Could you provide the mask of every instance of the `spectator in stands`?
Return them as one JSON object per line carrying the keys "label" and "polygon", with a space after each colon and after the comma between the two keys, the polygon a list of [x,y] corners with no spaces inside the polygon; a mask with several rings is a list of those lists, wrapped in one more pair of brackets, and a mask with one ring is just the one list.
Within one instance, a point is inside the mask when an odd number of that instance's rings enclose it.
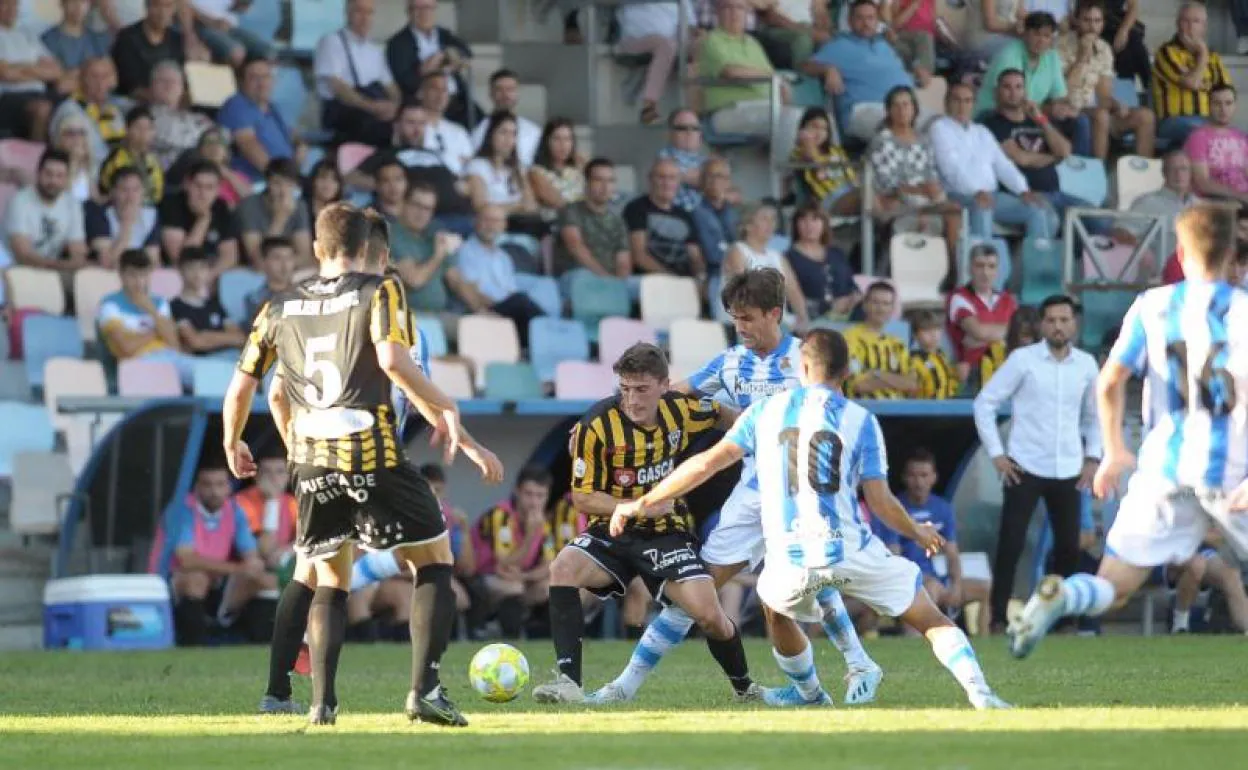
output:
{"label": "spectator in stands", "polygon": [[98,183],[99,160],[103,157],[95,155],[90,137],[91,129],[85,116],[80,112],[67,112],[58,114],[51,127],[50,146],[66,153],[70,161],[70,175],[69,190],[74,199],[83,203],[100,198]]}
{"label": "spectator in stands", "polygon": [[649,192],[631,201],[622,212],[629,233],[630,253],[633,268],[635,272],[695,277],[704,289],[707,277],[707,266],[698,243],[693,219],[689,213],[675,206],[675,198],[680,182],[680,169],[673,161],[660,159],[651,166]]}
{"label": "spectator in stands", "polygon": [[948,298],[947,309],[948,332],[958,361],[958,378],[965,381],[980,371],[980,361],[994,344],[1004,343],[1010,320],[1019,306],[1011,292],[997,290],[1000,261],[1009,255],[1000,255],[991,243],[981,243],[972,247],[969,256],[971,278],[968,283],[957,288]]}
{"label": "spectator in stands", "polygon": [[[1175,243],[1174,224],[1178,214],[1184,209],[1200,201],[1193,191],[1193,178],[1192,163],[1183,150],[1173,150],[1165,155],[1162,162],[1164,185],[1158,190],[1137,197],[1132,203],[1129,212],[1154,216],[1161,220],[1163,231],[1158,257],[1172,253]],[[1146,220],[1121,219],[1113,232],[1114,239],[1128,245],[1137,245],[1147,232],[1152,222]]]}
{"label": "spectator in stands", "polygon": [[659,151],[658,157],[673,160],[681,170],[681,183],[676,199],[676,205],[688,211],[694,211],[701,201],[700,189],[704,165],[710,159],[703,147],[701,123],[696,112],[688,109],[679,109],[672,112],[669,118],[669,144]]}
{"label": "spectator in stands", "polygon": [[249,326],[264,305],[274,296],[290,288],[296,262],[294,247],[290,240],[279,236],[268,236],[261,243],[261,257],[260,268],[264,275],[265,282],[244,297],[244,310]]}
{"label": "spectator in stands", "polygon": [[980,11],[976,14],[973,8],[968,50],[977,58],[985,61],[990,60],[1007,44],[1015,38],[1021,37],[1026,8],[1025,0],[981,0]]}
{"label": "spectator in stands", "polygon": [[1160,121],[1157,128],[1158,136],[1172,145],[1181,147],[1193,130],[1205,123],[1210,113],[1210,98],[1213,87],[1231,84],[1230,75],[1218,54],[1210,50],[1207,40],[1207,10],[1204,3],[1188,0],[1180,6],[1177,19],[1177,34],[1157,50],[1153,66],[1153,105]]}
{"label": "spectator in stands", "polygon": [[245,334],[235,322],[229,318],[212,288],[213,273],[207,256],[200,247],[188,247],[183,249],[178,267],[182,280],[182,292],[170,302],[170,311],[175,324],[182,349],[188,353],[198,355],[241,349],[245,341]]}
{"label": "spectator in stands", "polygon": [[435,72],[447,75],[450,100],[447,110],[452,120],[466,127],[473,124],[468,121],[468,84],[464,77],[469,71],[472,53],[468,45],[451,31],[436,24],[437,0],[407,0],[408,26],[399,30],[387,41],[386,56],[389,67],[402,94],[406,97],[414,97],[417,93],[423,77]]}
{"label": "spectator in stands", "polygon": [[1248,205],[1248,134],[1234,124],[1236,108],[1236,90],[1228,84],[1213,87],[1209,94],[1210,111],[1208,123],[1194,130],[1188,137],[1184,149],[1191,162],[1194,188],[1201,196],[1237,202],[1241,206]]}
{"label": "spectator in stands", "polygon": [[754,34],[770,60],[778,69],[797,70],[812,54],[816,45],[826,42],[831,36],[831,21],[827,4],[814,0],[769,0],[761,4],[759,22]]}
{"label": "spectator in stands", "polygon": [[709,272],[718,272],[723,264],[727,247],[740,229],[740,207],[733,197],[734,191],[731,168],[727,159],[712,156],[702,167],[699,188],[703,191],[698,204],[692,213],[696,238]]}
{"label": "spectator in stands", "polygon": [[690,0],[677,0],[673,2],[661,2],[622,5],[616,9],[615,16],[619,29],[619,40],[616,47],[622,53],[633,55],[649,55],[641,97],[642,105],[640,120],[645,125],[656,124],[662,119],[658,107],[676,62],[679,46],[679,19],[683,3],[688,33],[692,29],[695,12]]}
{"label": "spectator in stands", "polygon": [[191,166],[182,190],[169,195],[160,207],[161,243],[167,261],[176,267],[183,248],[192,246],[201,247],[213,263],[214,271],[219,273],[237,265],[239,261],[237,229],[233,215],[225,201],[220,199],[221,174],[216,165],[209,161],[201,160]]}
{"label": "spectator in stands", "polygon": [[243,8],[233,0],[184,0],[179,7],[179,25],[185,39],[187,55],[191,60],[224,62],[237,70],[249,58],[273,59],[277,53],[274,45],[240,25],[239,16],[234,11]]}
{"label": "spectator in stands", "polygon": [[265,189],[241,201],[236,210],[239,235],[245,262],[254,268],[261,263],[261,243],[265,237],[278,236],[289,239],[295,249],[297,261],[306,267],[312,263],[311,240],[311,226],[306,208],[297,199],[299,172],[293,161],[287,158],[274,158],[269,164],[265,174]]}
{"label": "spectator in stands", "polygon": [[476,234],[463,244],[446,275],[448,286],[473,313],[493,313],[510,319],[515,323],[522,346],[527,346],[529,321],[544,314],[540,307],[517,286],[515,266],[510,255],[497,243],[506,226],[506,214],[500,206],[487,205],[478,212]]}
{"label": "spectator in stands", "polygon": [[63,69],[59,90],[68,94],[76,93],[80,85],[81,68],[88,60],[109,57],[112,38],[112,33],[91,28],[88,24],[88,15],[92,0],[61,0],[62,18],[58,24],[45,31],[40,38],[44,46],[57,60]]}
{"label": "spectator in stands", "polygon": [[[973,405],[978,437],[1003,480],[1004,488],[1000,530],[992,573],[994,577],[991,604],[994,627],[1003,627],[1017,566],[1024,548],[1029,522],[1039,500],[1043,497],[1054,534],[1054,572],[1069,576],[1078,565],[1081,505],[1080,490],[1089,487],[1101,456],[1101,441],[1093,399],[1098,366],[1091,355],[1073,346],[1077,327],[1074,301],[1062,294],[1047,298],[1041,305],[1043,342],[1015,350],[981,390]],[[1003,446],[998,425],[999,408],[1009,400],[1014,417],[1007,449]]]}
{"label": "spectator in stands", "polygon": [[178,0],[145,0],[146,13],[142,20],[120,30],[115,38],[112,49],[112,57],[116,65],[118,93],[136,100],[145,102],[150,99],[150,78],[157,65],[165,61],[173,61],[181,65],[187,60],[183,35],[173,25]]}
{"label": "spectator in stands", "polygon": [[392,222],[390,231],[391,261],[407,289],[408,306],[415,312],[441,314],[449,311],[449,298],[445,278],[453,256],[463,241],[458,236],[438,229],[432,222],[437,200],[435,189],[426,183],[418,182],[408,186],[397,221]]}
{"label": "spectator in stands", "polygon": [[123,167],[116,172],[110,194],[110,204],[105,206],[89,200],[84,206],[84,225],[87,242],[95,261],[103,268],[116,269],[122,253],[134,249],[143,250],[154,263],[159,260],[159,232],[157,209],[145,202],[141,175],[134,167]]}
{"label": "spectator in stands", "polygon": [[789,159],[793,169],[798,200],[815,204],[834,215],[856,216],[861,213],[862,201],[853,165],[842,147],[833,141],[832,118],[821,106],[806,109],[800,121],[796,142]]}
{"label": "spectator in stands", "polygon": [[910,62],[916,76],[916,80],[926,81],[935,71],[936,61],[936,42],[938,38],[936,0],[898,0],[898,8],[893,12],[889,25],[895,37],[893,43],[903,60]]}
{"label": "spectator in stands", "polygon": [[864,321],[851,327],[844,332],[849,349],[851,374],[846,383],[846,394],[854,398],[896,399],[916,396],[919,391],[918,379],[911,369],[909,352],[904,341],[884,331],[885,326],[894,315],[897,301],[896,290],[888,282],[878,281],[867,288],[862,304],[864,312]]}
{"label": "spectator in stands", "polygon": [[168,301],[151,293],[150,284],[153,263],[142,250],[131,250],[121,253],[118,270],[122,288],[104,298],[99,307],[96,320],[100,338],[111,356],[117,361],[132,360],[162,361],[172,363],[177,368],[184,388],[190,388],[193,376],[192,359],[180,352],[178,331],[173,319]]}
{"label": "spectator in stands", "polygon": [[436,153],[445,167],[457,176],[462,176],[466,164],[475,156],[475,145],[464,127],[448,119],[446,113],[449,104],[448,79],[444,73],[436,72],[425,75],[419,87],[420,104],[425,108],[428,120],[423,148]]}
{"label": "spectator in stands", "polygon": [[293,159],[297,156],[296,139],[292,129],[288,126],[272,103],[272,95],[274,83],[273,64],[267,59],[258,58],[247,61],[240,70],[240,90],[225,101],[217,116],[218,122],[229,131],[234,144],[233,167],[251,180],[258,180],[275,158]]}
{"label": "spectator in stands", "polygon": [[326,206],[343,198],[344,182],[334,160],[326,159],[317,163],[307,176],[302,198],[306,205],[309,221],[314,222],[322,209]]}
{"label": "spectator in stands", "polygon": [[200,163],[210,164],[216,169],[221,180],[218,195],[228,205],[232,207],[251,194],[255,187],[249,178],[233,169],[228,134],[224,129],[214,125],[202,134],[196,147],[190,152],[184,154],[165,174],[166,189],[175,190],[184,185],[192,167]]}
{"label": "spectator in stands", "polygon": [[408,176],[406,170],[397,159],[391,159],[388,163],[384,163],[376,167],[374,182],[375,193],[371,205],[392,221],[399,217],[403,206],[408,186]]}
{"label": "spectator in stands", "polygon": [[980,360],[978,382],[980,386],[988,381],[994,373],[998,371],[1010,354],[1019,348],[1034,344],[1041,339],[1039,311],[1034,306],[1025,305],[1019,307],[1012,315],[1007,326],[1004,342],[993,342]]}
{"label": "spectator in stands", "polygon": [[586,185],[584,198],[561,209],[556,226],[556,235],[553,253],[553,273],[561,279],[562,294],[568,298],[571,294],[571,284],[577,274],[587,271],[596,275],[628,278],[632,272],[627,227],[623,218],[611,208],[611,203],[615,195],[615,169],[610,160],[601,157],[591,160],[585,167]]}
{"label": "spectator in stands", "polygon": [[437,463],[427,463],[417,470],[426,479],[439,502],[447,526],[454,563],[454,576],[452,584],[456,599],[457,612],[466,613],[467,635],[474,640],[480,638],[480,628],[489,609],[481,577],[477,574],[476,555],[468,521],[464,512],[449,502],[448,488],[445,470]]}
{"label": "spectator in stands", "polygon": [[1171,634],[1191,633],[1191,609],[1198,599],[1201,588],[1207,586],[1219,590],[1225,598],[1232,625],[1238,632],[1248,632],[1248,594],[1245,590],[1244,577],[1238,564],[1220,555],[1218,546],[1223,544],[1225,538],[1219,529],[1211,528],[1207,539],[1198,552],[1182,564],[1170,567],[1167,572],[1175,587],[1175,600],[1172,615]]}
{"label": "spectator in stands", "polygon": [[944,328],[942,316],[938,311],[923,309],[913,313],[910,320],[912,344],[910,352],[910,367],[920,386],[916,398],[932,400],[942,400],[956,398],[963,384],[960,369],[951,362],[942,347]]}
{"label": "spectator in stands", "polygon": [[205,133],[214,126],[213,121],[202,113],[184,107],[185,86],[182,66],[177,61],[167,60],[157,64],[151,76],[151,103],[149,107],[153,116],[154,128],[153,150],[162,168],[168,170],[179,157],[195,148]]}
{"label": "spectator in stands", "polygon": [[1056,215],[1042,198],[1030,188],[1027,179],[984,125],[972,122],[974,93],[970,86],[962,83],[950,85],[946,98],[946,115],[933,121],[929,136],[937,167],[948,196],[969,209],[969,225],[971,236],[990,239],[994,221],[1013,226],[1024,225],[1029,238],[1051,238],[1056,236],[1059,224]]}
{"label": "spectator in stands", "polygon": [[317,45],[314,67],[318,93],[322,102],[322,125],[343,139],[383,147],[391,138],[390,122],[396,117],[400,95],[381,46],[371,41],[370,36],[375,5],[374,0],[347,0],[346,26],[337,32],[325,35]]}
{"label": "spectator in stands", "polygon": [[546,507],[552,482],[550,472],[541,466],[530,466],[521,470],[512,495],[481,516],[472,532],[478,573],[484,576],[490,602],[494,605],[504,639],[519,639],[531,609],[547,602],[549,571],[544,548],[547,535]]}
{"label": "spectator in stands", "polygon": [[784,275],[786,296],[790,311],[796,318],[796,329],[803,330],[809,325],[808,307],[795,274],[788,262],[780,252],[770,246],[778,225],[776,211],[770,204],[750,204],[745,207],[742,213],[739,237],[727,250],[721,270],[722,279],[725,284],[733,277],[748,270],[760,268],[774,268]]}
{"label": "spectator in stands", "polygon": [[[872,138],[885,114],[884,101],[887,94],[897,86],[916,87],[916,80],[906,70],[905,64],[887,39],[878,32],[879,12],[872,0],[855,0],[851,7],[850,18],[851,32],[839,35],[820,47],[805,68],[806,73],[821,78],[826,92],[835,98],[837,122],[846,134],[866,142]],[[919,70],[918,88],[925,87],[931,73]]]}
{"label": "spectator in stands", "polygon": [[114,97],[113,92],[117,82],[115,68],[111,59],[106,57],[89,60],[82,65],[80,90],[76,93],[76,97],[63,101],[53,114],[52,123],[57,123],[65,116],[76,114],[86,118],[90,131],[89,137],[94,157],[103,158],[124,139],[126,131],[125,112],[121,100]]}
{"label": "spectator in stands", "polygon": [[85,237],[82,206],[69,192],[69,157],[63,152],[51,148],[44,152],[39,162],[35,182],[17,192],[9,202],[5,218],[5,234],[8,250],[16,264],[60,271],[66,288],[72,287],[72,273],[85,265],[88,253]]}
{"label": "spectator in stands", "polygon": [[1105,23],[1101,38],[1111,44],[1114,54],[1114,68],[1116,78],[1139,82],[1147,93],[1151,88],[1151,57],[1145,41],[1145,25],[1139,21],[1139,0],[1108,0],[1105,6]]}
{"label": "spectator in stands", "polygon": [[0,111],[0,131],[38,142],[46,141],[56,88],[65,76],[62,66],[36,36],[18,26],[18,0],[0,0]]}
{"label": "spectator in stands", "polygon": [[946,290],[956,281],[958,253],[961,246],[962,206],[948,199],[939,177],[929,142],[917,131],[918,105],[913,89],[900,85],[890,91],[885,100],[886,113],[881,130],[872,140],[868,150],[869,161],[875,175],[875,205],[877,218],[893,221],[894,231],[899,232],[915,229],[915,217],[919,229],[926,229],[925,222],[933,216],[939,219],[948,248]]}
{"label": "spectator in stands", "polygon": [[808,202],[793,214],[791,242],[786,258],[805,299],[811,317],[825,316],[836,321],[846,320],[862,298],[853,277],[853,272],[842,250],[831,244],[832,231],[826,215],[818,205]]}
{"label": "spectator in stands", "polygon": [[185,501],[172,507],[166,517],[165,534],[174,547],[171,582],[175,602],[174,611],[178,642],[182,645],[201,645],[207,642],[210,623],[207,605],[211,594],[222,592],[217,618],[230,618],[240,611],[261,589],[276,589],[276,577],[267,573],[245,515],[230,500],[230,475],[226,466],[205,463],[198,471],[192,491]]}
{"label": "spectator in stands", "polygon": [[163,198],[165,185],[164,172],[155,154],[151,151],[154,135],[154,124],[150,110],[143,105],[131,109],[126,115],[126,135],[102,162],[99,175],[99,187],[102,194],[109,194],[115,173],[122,168],[134,168],[139,174],[143,184],[145,201],[150,205],[159,205]]}
{"label": "spectator in stands", "polygon": [[542,134],[542,127],[532,121],[517,114],[519,103],[519,78],[513,71],[506,69],[499,69],[490,76],[490,92],[494,113],[481,119],[473,130],[470,138],[478,154],[483,150],[492,115],[501,112],[511,113],[515,120],[517,133],[516,150],[521,167],[525,169],[532,165],[537,152]]}
{"label": "spectator in stands", "polygon": [[547,122],[543,131],[533,163],[526,173],[536,201],[542,208],[544,213],[552,215],[584,197],[585,186],[584,159],[577,152],[574,124],[566,118],[555,118]]}
{"label": "spectator in stands", "polygon": [[[536,223],[537,205],[527,178],[523,171],[517,149],[517,122],[513,113],[500,111],[490,115],[483,143],[473,159],[466,166],[465,173],[473,206],[478,212],[486,205],[499,206],[508,217],[508,230],[527,232],[541,236],[540,218]],[[535,224],[538,231],[533,233]]]}
{"label": "spectator in stands", "polygon": [[235,493],[232,497],[233,504],[245,515],[250,530],[256,540],[258,554],[270,572],[276,570],[291,553],[296,531],[298,511],[296,499],[289,491],[290,479],[286,456],[280,452],[258,457],[255,483]]}

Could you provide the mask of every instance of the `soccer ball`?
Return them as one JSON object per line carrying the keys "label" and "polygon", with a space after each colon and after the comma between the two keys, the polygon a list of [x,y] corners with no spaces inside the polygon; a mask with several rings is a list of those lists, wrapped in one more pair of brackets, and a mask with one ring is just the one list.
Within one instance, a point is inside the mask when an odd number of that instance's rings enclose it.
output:
{"label": "soccer ball", "polygon": [[469,675],[472,686],[485,700],[496,703],[508,702],[516,698],[528,683],[530,675],[529,666],[526,658],[518,649],[508,644],[497,643],[485,646],[475,654],[470,664]]}

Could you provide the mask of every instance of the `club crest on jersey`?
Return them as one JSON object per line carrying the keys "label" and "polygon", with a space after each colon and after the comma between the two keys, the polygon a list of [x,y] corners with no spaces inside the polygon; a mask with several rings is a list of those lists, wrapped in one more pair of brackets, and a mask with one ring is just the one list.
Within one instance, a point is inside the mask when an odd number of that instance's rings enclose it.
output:
{"label": "club crest on jersey", "polygon": [[578,458],[575,462],[573,468],[573,476],[578,479],[584,478],[587,472],[587,464],[583,458]]}
{"label": "club crest on jersey", "polygon": [[783,371],[787,370],[791,368],[791,362],[790,358],[786,356],[787,357],[782,357],[779,361],[779,368]]}
{"label": "club crest on jersey", "polygon": [[670,447],[674,449],[679,446],[682,436],[682,431],[678,429],[668,433],[668,442]]}
{"label": "club crest on jersey", "polygon": [[633,469],[620,469],[615,469],[613,473],[613,477],[616,485],[622,487],[630,487],[636,482],[636,474]]}

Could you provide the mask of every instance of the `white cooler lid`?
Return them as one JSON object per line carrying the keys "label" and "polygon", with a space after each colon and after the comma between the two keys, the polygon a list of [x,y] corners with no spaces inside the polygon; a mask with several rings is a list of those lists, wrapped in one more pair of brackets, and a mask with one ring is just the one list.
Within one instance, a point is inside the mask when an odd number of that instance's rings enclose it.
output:
{"label": "white cooler lid", "polygon": [[91,575],[51,580],[44,587],[44,605],[67,604],[94,601],[147,601],[168,602],[170,598],[168,586],[164,579],[155,575]]}

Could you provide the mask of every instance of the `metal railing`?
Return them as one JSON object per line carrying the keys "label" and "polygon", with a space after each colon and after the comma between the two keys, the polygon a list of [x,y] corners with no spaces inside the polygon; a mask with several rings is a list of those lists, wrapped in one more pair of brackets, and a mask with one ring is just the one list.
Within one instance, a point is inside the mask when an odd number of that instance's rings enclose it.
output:
{"label": "metal railing", "polygon": [[[1063,234],[1063,283],[1067,290],[1077,293],[1088,291],[1141,291],[1156,285],[1154,278],[1127,280],[1144,256],[1151,252],[1156,258],[1155,272],[1159,276],[1165,260],[1169,255],[1165,248],[1164,238],[1166,231],[1162,215],[1081,207],[1066,209]],[[1117,242],[1102,235],[1089,233],[1087,219],[1145,222],[1144,234],[1137,237],[1131,253],[1116,274],[1110,275],[1102,260],[1107,247],[1101,244],[1110,239],[1110,247]],[[1095,274],[1090,276],[1085,274],[1083,267],[1085,252]],[[1080,253],[1076,254],[1076,243],[1080,245]]]}

